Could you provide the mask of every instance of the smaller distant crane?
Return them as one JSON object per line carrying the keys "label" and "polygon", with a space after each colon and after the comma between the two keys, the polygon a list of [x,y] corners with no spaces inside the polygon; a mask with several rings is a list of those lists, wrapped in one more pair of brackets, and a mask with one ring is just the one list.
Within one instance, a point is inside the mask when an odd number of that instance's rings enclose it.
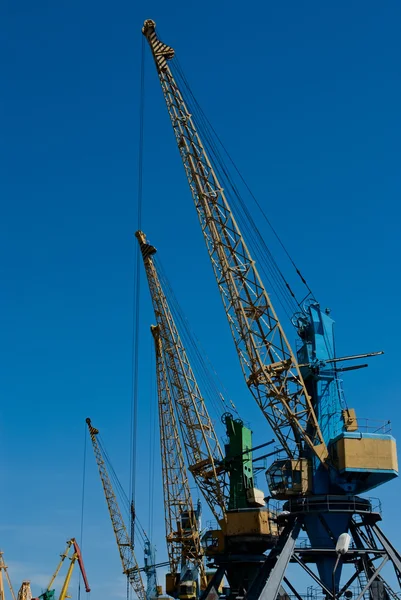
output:
{"label": "smaller distant crane", "polygon": [[[66,558],[71,560],[58,600],[64,600],[67,598],[68,590],[73,570],[76,562],[78,562],[84,583],[86,593],[90,592],[90,589],[80,549],[78,544],[74,537],[67,541],[66,549],[60,556],[61,559],[45,591],[39,597],[40,600],[55,600],[55,589],[52,587],[57,577]],[[32,593],[29,597],[25,595],[20,597],[20,592],[17,600],[32,600]],[[26,584],[30,582],[22,582]],[[72,554],[70,554],[72,548]],[[34,600],[39,600],[35,598]]]}
{"label": "smaller distant crane", "polygon": [[4,552],[0,551],[0,600],[5,600],[5,594],[3,578],[3,571],[7,581],[9,589],[11,594],[12,600],[16,600],[16,598],[7,569],[9,569],[5,563],[3,553]]}
{"label": "smaller distant crane", "polygon": [[86,420],[103,488],[111,520],[119,551],[124,574],[128,577],[129,582],[137,596],[138,600],[147,600],[147,596],[143,582],[140,573],[140,569],[135,555],[131,537],[124,522],[117,500],[106,466],[98,439],[99,430],[92,426],[90,417]]}
{"label": "smaller distant crane", "polygon": [[84,583],[86,593],[90,592],[90,589],[87,578],[80,549],[75,539],[72,539],[68,542],[71,543],[74,549],[74,553],[70,559],[71,560],[70,564],[60,595],[59,600],[64,600],[67,596],[68,589],[75,563],[78,562]]}
{"label": "smaller distant crane", "polygon": [[17,600],[32,600],[32,594],[30,585],[30,581],[26,580],[24,581],[23,581],[17,595]]}

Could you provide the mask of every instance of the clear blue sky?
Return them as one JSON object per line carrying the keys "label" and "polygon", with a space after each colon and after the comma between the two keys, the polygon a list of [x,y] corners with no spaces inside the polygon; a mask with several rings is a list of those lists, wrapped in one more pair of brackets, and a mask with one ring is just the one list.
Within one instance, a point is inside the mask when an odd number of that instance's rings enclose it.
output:
{"label": "clear blue sky", "polygon": [[[16,588],[22,578],[31,578],[34,593],[38,593],[54,569],[67,537],[79,536],[85,419],[89,415],[101,430],[117,471],[128,486],[129,472],[134,231],[136,222],[139,74],[143,19],[155,18],[162,38],[174,47],[196,95],[323,305],[329,305],[336,320],[339,355],[384,349],[387,354],[372,361],[368,369],[349,374],[345,382],[347,401],[362,416],[392,419],[394,433],[401,441],[399,277],[401,46],[399,32],[401,8],[395,0],[335,2],[211,2],[136,2],[4,0],[0,9],[2,138],[0,150],[1,231],[1,400],[0,411],[1,459],[0,541]],[[232,396],[251,423],[259,441],[267,434],[242,380],[155,73],[147,51],[143,228],[157,248],[180,303]],[[84,556],[95,599],[125,597],[125,585],[92,454],[88,453],[85,507]],[[141,381],[137,509],[145,526],[149,519],[149,450],[152,371],[149,325],[153,320],[145,285],[141,288]],[[397,502],[401,489],[399,480],[377,490],[385,508],[385,529],[401,547]],[[163,522],[158,463],[154,509],[154,538],[164,559]]]}

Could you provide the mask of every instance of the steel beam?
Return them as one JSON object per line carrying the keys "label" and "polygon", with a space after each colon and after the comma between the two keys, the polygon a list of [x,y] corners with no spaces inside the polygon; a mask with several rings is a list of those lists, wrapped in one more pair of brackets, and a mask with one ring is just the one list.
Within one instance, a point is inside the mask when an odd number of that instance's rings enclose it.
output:
{"label": "steel beam", "polygon": [[401,573],[401,556],[398,552],[392,545],[384,534],[379,527],[375,523],[372,528],[377,537],[386,551],[396,569]]}
{"label": "steel beam", "polygon": [[204,591],[200,596],[200,600],[215,600],[218,596],[218,589],[222,581],[226,571],[225,566],[221,565],[218,568]]}
{"label": "steel beam", "polygon": [[368,582],[362,590],[356,600],[361,600],[363,597],[365,593],[370,587],[372,583],[376,578],[381,570],[388,561],[389,560],[389,556],[385,556],[385,557],[382,562],[372,575],[368,581]]}
{"label": "steel beam", "polygon": [[304,563],[303,563],[295,554],[294,557],[296,561],[311,577],[318,585],[322,587],[322,588],[329,597],[333,595],[331,590],[330,590],[324,585],[316,574]]}
{"label": "steel beam", "polygon": [[258,575],[252,583],[247,595],[247,600],[276,600],[280,590],[284,575],[295,547],[296,540],[299,534],[301,522],[297,519],[287,526],[281,536],[278,546],[272,549],[267,558]]}

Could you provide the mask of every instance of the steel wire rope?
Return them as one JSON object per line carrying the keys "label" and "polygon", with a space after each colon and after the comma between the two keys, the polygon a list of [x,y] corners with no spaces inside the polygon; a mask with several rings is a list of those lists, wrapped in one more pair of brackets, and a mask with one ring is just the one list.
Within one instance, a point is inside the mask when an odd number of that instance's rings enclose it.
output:
{"label": "steel wire rope", "polygon": [[[259,267],[264,275],[265,279],[271,283],[272,292],[277,298],[288,318],[298,309],[291,304],[292,299],[296,301],[295,296],[279,268],[272,254],[266,244],[264,250],[261,246],[260,237],[252,216],[244,202],[243,204],[238,188],[231,178],[223,159],[221,155],[218,151],[217,147],[208,131],[206,121],[200,128],[201,137],[206,140],[205,146],[209,152],[214,158],[217,165],[216,171],[223,188],[227,191],[232,203],[235,214],[242,231],[245,232],[247,238],[254,249],[259,263]],[[201,113],[199,113],[199,122],[205,121]]]}
{"label": "steel wire rope", "polygon": [[[81,506],[80,536],[80,549],[82,552],[83,546],[84,520],[85,493],[86,481],[86,466],[87,444],[87,427],[85,422],[84,441],[83,466],[82,483]],[[81,594],[81,571],[79,571],[78,590],[78,600],[80,600]]]}
{"label": "steel wire rope", "polygon": [[[273,291],[289,319],[297,311],[300,304],[284,276],[266,243],[260,233],[249,210],[243,200],[236,185],[232,179],[210,131],[212,128],[185,79],[178,75],[177,79],[181,78],[184,85],[194,102],[194,106],[188,101],[183,93],[184,100],[191,109],[198,123],[198,129],[206,149],[214,158],[216,172],[224,188],[233,192],[230,196],[237,219],[259,258],[259,264],[267,280],[272,282]],[[287,303],[287,310],[283,304]]]}
{"label": "steel wire rope", "polygon": [[153,342],[150,346],[150,397],[149,401],[150,407],[150,424],[149,449],[149,458],[150,456],[149,464],[150,468],[149,485],[149,514],[148,527],[150,541],[153,537],[154,501],[155,473],[155,458],[157,411],[157,405],[155,408],[155,373],[156,367],[154,363],[155,354],[154,349],[154,345]]}
{"label": "steel wire rope", "polygon": [[[171,310],[174,319],[178,327],[181,339],[189,357],[190,362],[198,381],[202,380],[202,384],[201,389],[209,388],[209,380],[205,381],[205,369],[199,368],[202,362],[201,354],[198,347],[199,341],[195,341],[195,337],[190,327],[189,323],[180,306],[162,265],[158,258],[157,266],[169,306]],[[210,399],[213,405],[215,412],[220,416],[222,412],[212,395]]]}
{"label": "steel wire rope", "polygon": [[[262,271],[265,277],[271,284],[273,291],[281,305],[288,318],[295,312],[294,308],[290,305],[288,294],[287,286],[277,272],[271,252],[268,248],[263,252],[258,238],[255,234],[252,225],[252,218],[246,206],[238,203],[236,199],[241,198],[238,190],[231,180],[224,164],[214,144],[209,141],[209,133],[200,126],[201,137],[207,140],[205,146],[212,157],[213,155],[217,166],[216,171],[223,188],[233,193],[230,196],[237,219],[242,231],[245,232],[247,239],[250,240],[252,246],[256,251]],[[271,263],[266,259],[270,257]]]}
{"label": "steel wire rope", "polygon": [[[231,197],[241,228],[246,232],[259,260],[259,267],[267,280],[271,282],[272,286],[272,293],[277,299],[289,320],[301,308],[301,303],[297,301],[295,295],[278,266],[273,256],[255,224],[251,214],[242,199],[237,187],[232,180],[228,172],[220,153],[218,151],[208,130],[208,123],[206,118],[202,112],[196,108],[198,104],[190,89],[189,92],[194,99],[195,105],[193,112],[200,124],[199,130],[203,139],[206,139],[205,148],[215,157],[215,161],[222,171],[217,170],[224,188],[231,189],[233,193]],[[239,205],[235,200],[236,196],[239,201]],[[270,263],[266,258],[270,257]],[[184,87],[188,87],[184,82]],[[263,249],[261,246],[262,241]]]}
{"label": "steel wire rope", "polygon": [[[130,501],[115,470],[100,435],[98,433],[98,444],[102,454],[104,461],[113,484],[113,487],[122,502],[122,505],[127,517],[130,518]],[[143,550],[147,535],[138,517],[135,518],[135,525],[136,531],[140,537],[140,544]]]}
{"label": "steel wire rope", "polygon": [[[131,542],[133,546],[135,542],[134,537],[136,513],[135,508],[136,472],[137,426],[138,400],[139,349],[139,326],[140,304],[140,266],[141,258],[139,250],[139,246],[135,243],[134,292],[134,307],[132,355],[133,370],[132,381],[131,447],[130,462],[130,486],[129,484],[132,510],[132,523]],[[143,36],[141,45],[140,88],[139,118],[138,172],[137,207],[137,220],[135,230],[140,230],[142,221],[143,179],[143,156],[144,134],[144,110],[145,104],[144,100],[145,92],[145,40]]]}
{"label": "steel wire rope", "polygon": [[177,66],[177,70],[180,70],[182,79],[194,101],[198,106],[200,111],[203,115],[209,126],[234,168],[264,218],[295,270],[300,279],[307,289],[310,295],[314,296],[312,291],[283,242],[264,211],[261,205],[253,193],[239,169],[219,136],[198,102],[191,89],[187,80],[184,72],[181,67],[177,58],[173,59]]}
{"label": "steel wire rope", "polygon": [[[244,219],[240,211],[244,211],[246,219],[242,223],[243,227],[249,230],[250,236],[259,244],[258,236],[263,243],[264,241],[255,224],[252,216],[242,199],[237,186],[233,181],[225,164],[224,160],[215,143],[211,134],[211,125],[196,99],[184,75],[182,80],[184,85],[194,102],[194,106],[190,107],[190,101],[186,100],[186,102],[193,111],[199,123],[198,129],[201,135],[201,140],[206,140],[205,146],[210,153],[214,155],[216,162],[221,171],[217,168],[216,170],[222,183],[224,183],[223,188],[230,187],[234,195],[232,199],[234,207],[237,207],[238,213],[237,220]],[[291,296],[295,299],[295,296],[285,279],[267,245],[265,243],[265,252],[270,258],[278,273],[282,278],[286,288],[285,292],[289,291]],[[251,224],[254,232],[249,228]],[[238,205],[235,198],[239,201]],[[258,234],[256,237],[254,231]]]}
{"label": "steel wire rope", "polygon": [[[194,332],[176,297],[165,271],[159,258],[156,261],[158,273],[163,284],[163,288],[169,305],[174,318],[179,328],[181,338],[188,353],[192,368],[196,374],[197,379],[202,382],[201,390],[209,392],[207,394],[203,394],[211,403],[215,413],[220,418],[224,412],[233,411],[239,416],[236,408],[233,402],[228,403],[225,399],[228,394],[208,356]],[[221,394],[224,390],[225,395]]]}
{"label": "steel wire rope", "polygon": [[[237,215],[238,222],[240,223],[242,231],[245,231],[249,240],[253,238],[252,232],[249,228],[249,225],[247,221],[242,219],[241,212]],[[262,263],[262,271],[264,272],[265,278],[269,281],[274,280],[275,276],[274,272],[268,263],[266,261],[267,268],[270,272],[270,275],[263,266],[263,261]],[[287,316],[290,316],[286,308],[283,303],[279,294],[280,290],[280,281],[277,281],[276,283],[278,290],[276,290],[276,294],[281,305]],[[213,156],[215,152],[205,144],[205,147],[209,150],[209,154]],[[230,185],[223,185],[223,188],[227,189]],[[221,174],[220,175],[220,181],[223,181]],[[235,203],[233,201],[234,209],[236,208]],[[218,160],[215,156],[215,162],[218,162]],[[254,246],[258,243],[256,239],[256,243]],[[291,313],[294,311],[290,311]],[[273,287],[274,290],[274,284]]]}

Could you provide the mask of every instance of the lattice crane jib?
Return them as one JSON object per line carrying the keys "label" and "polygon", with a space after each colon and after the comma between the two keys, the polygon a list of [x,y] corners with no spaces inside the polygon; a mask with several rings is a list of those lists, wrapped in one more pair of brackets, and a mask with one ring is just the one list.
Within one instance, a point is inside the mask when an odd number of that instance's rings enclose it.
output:
{"label": "lattice crane jib", "polygon": [[86,420],[103,488],[115,536],[117,543],[124,574],[127,576],[129,581],[139,600],[146,600],[146,594],[144,585],[140,574],[140,570],[135,555],[130,536],[124,522],[102,454],[97,438],[99,431],[91,425],[91,421],[88,417]]}
{"label": "lattice crane jib", "polygon": [[216,519],[219,520],[224,517],[227,504],[228,493],[223,470],[221,466],[223,456],[215,430],[199,388],[166,298],[152,257],[156,253],[156,249],[146,242],[146,238],[143,232],[137,231],[136,236],[140,245],[159,333],[161,343],[173,401],[177,413],[180,430],[189,469]]}
{"label": "lattice crane jib", "polygon": [[23,581],[17,595],[17,600],[32,600],[32,593],[30,585],[30,581]]}
{"label": "lattice crane jib", "polygon": [[170,573],[176,582],[178,574],[192,565],[199,576],[201,589],[205,588],[207,584],[197,514],[194,507],[190,490],[172,398],[164,359],[159,326],[152,326],[151,330],[155,344],[159,420],[160,430],[162,473],[165,511],[166,537],[170,568]]}
{"label": "lattice crane jib", "polygon": [[163,92],[188,181],[194,201],[241,365],[247,384],[289,459],[297,459],[307,447],[325,464],[328,453],[311,400],[304,383],[297,361],[270,299],[263,285],[254,262],[232,213],[228,201],[207,154],[168,63],[174,57],[174,50],[158,39],[153,21],[147,20],[144,25],[143,32],[148,41],[154,58]]}
{"label": "lattice crane jib", "polygon": [[4,557],[4,553],[0,550],[0,600],[5,600],[5,593],[3,577],[3,572],[4,572],[10,592],[12,600],[16,600],[16,596],[9,576],[8,569],[7,565],[5,564]]}

